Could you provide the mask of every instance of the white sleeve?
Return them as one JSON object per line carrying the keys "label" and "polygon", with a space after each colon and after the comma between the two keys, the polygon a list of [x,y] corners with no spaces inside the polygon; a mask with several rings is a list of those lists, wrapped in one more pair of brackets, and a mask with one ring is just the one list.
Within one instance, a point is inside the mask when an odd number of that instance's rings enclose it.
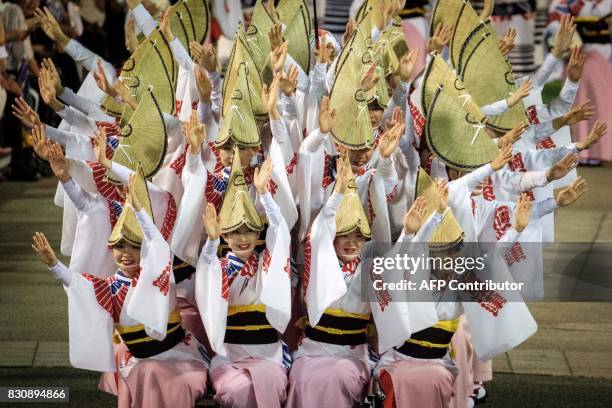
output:
{"label": "white sleeve", "polygon": [[413,237],[412,242],[428,242],[436,228],[442,221],[444,216],[449,209],[447,208],[444,213],[441,214],[435,211],[425,222]]}
{"label": "white sleeve", "polygon": [[326,92],[326,71],[327,65],[322,63],[316,63],[312,71],[311,76],[309,95],[313,94],[319,102]]}
{"label": "white sleeve", "polygon": [[203,102],[201,99],[198,103],[198,105],[197,109],[199,120],[204,124],[210,123],[209,122],[212,117],[212,106],[211,102]]}
{"label": "white sleeve", "polygon": [[486,164],[458,179],[459,180],[465,182],[468,190],[472,191],[476,188],[488,178],[494,171],[490,164]]}
{"label": "white sleeve", "polygon": [[506,99],[503,99],[488,105],[484,106],[480,108],[483,114],[488,117],[491,116],[495,116],[500,115],[504,113],[510,109]]}
{"label": "white sleeve", "polygon": [[278,144],[282,153],[284,165],[286,166],[290,163],[293,158],[293,150],[291,142],[287,128],[284,121],[281,119],[276,120],[270,120],[270,127],[272,135]]}
{"label": "white sleeve", "polygon": [[532,78],[535,86],[540,87],[540,88],[544,86],[553,71],[554,72],[557,68],[561,60],[558,59],[549,52],[541,65],[538,69],[534,74]]}
{"label": "white sleeve", "polygon": [[181,66],[185,69],[190,71],[194,69],[195,65],[193,61],[178,38],[176,38],[170,42],[170,46],[172,50],[174,58],[176,59],[180,66]]}
{"label": "white sleeve", "polygon": [[89,99],[75,93],[69,88],[65,87],[63,93],[59,97],[59,99],[86,115],[91,115],[94,111],[99,110],[99,105],[93,101]]}
{"label": "white sleeve", "polygon": [[209,263],[214,262],[218,262],[217,250],[220,244],[220,239],[218,238],[214,240],[207,239],[202,249],[200,256],[204,260]]}
{"label": "white sleeve", "polygon": [[279,224],[283,219],[280,208],[276,203],[269,192],[259,196],[260,201],[265,211],[267,217],[270,223]]}
{"label": "white sleeve", "polygon": [[310,133],[303,141],[299,149],[307,153],[314,153],[318,151],[321,147],[329,134],[327,133],[322,133],[318,127]]}
{"label": "white sleeve", "polygon": [[532,171],[521,173],[521,175],[518,187],[519,191],[517,193],[528,191],[534,188],[544,186],[548,184],[547,176],[545,171]]}
{"label": "white sleeve", "polygon": [[72,57],[74,61],[82,65],[89,71],[97,70],[97,60],[100,59],[103,65],[109,81],[114,82],[114,76],[108,78],[108,73],[115,72],[114,67],[109,63],[74,39],[71,39],[64,49],[68,55]]}
{"label": "white sleeve", "polygon": [[532,218],[538,219],[552,212],[559,207],[555,198],[551,197],[547,199],[533,203],[531,217]]}
{"label": "white sleeve", "polygon": [[132,13],[138,26],[145,35],[145,36],[149,36],[157,27],[157,23],[146,9],[141,2],[138,6],[131,10]]}
{"label": "white sleeve", "polygon": [[222,102],[222,97],[221,78],[219,72],[215,71],[209,73],[209,77],[212,83],[212,91],[211,95],[212,111],[213,117],[217,123],[219,121],[221,116]]}
{"label": "white sleeve", "polygon": [[71,132],[65,131],[52,127],[48,125],[45,125],[45,132],[47,137],[55,142],[56,142],[65,147],[69,141],[74,141],[78,143],[80,141],[87,136]]}
{"label": "white sleeve", "polygon": [[398,175],[392,157],[388,158],[380,158],[377,168],[377,172],[381,174],[380,175],[382,179],[384,184],[385,194],[389,194],[393,192],[396,187],[398,183]]}
{"label": "white sleeve", "polygon": [[72,273],[62,262],[58,260],[56,264],[49,269],[56,279],[58,279],[62,281],[64,285],[69,286],[72,280]]}
{"label": "white sleeve", "polygon": [[164,241],[163,237],[153,222],[150,216],[143,207],[136,213],[136,217],[140,225],[147,240],[152,241],[156,240],[159,241]]}
{"label": "white sleeve", "polygon": [[552,101],[548,107],[550,114],[552,118],[557,118],[563,115],[568,111],[569,111],[574,103],[579,85],[579,83],[574,83],[567,78],[560,92],[559,96]]}
{"label": "white sleeve", "polygon": [[85,210],[87,206],[91,204],[93,199],[90,193],[86,192],[71,178],[69,181],[61,183],[64,190],[68,195],[70,199],[78,210],[81,211]]}

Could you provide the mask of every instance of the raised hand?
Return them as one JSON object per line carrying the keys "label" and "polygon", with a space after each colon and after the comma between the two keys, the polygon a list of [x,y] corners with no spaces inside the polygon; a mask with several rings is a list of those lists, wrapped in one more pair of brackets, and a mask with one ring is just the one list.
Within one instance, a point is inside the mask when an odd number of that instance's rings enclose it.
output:
{"label": "raised hand", "polygon": [[55,89],[55,95],[61,95],[64,91],[59,74],[51,58],[44,58],[41,63],[42,69],[48,72],[48,77],[53,85]]}
{"label": "raised hand", "polygon": [[134,186],[136,181],[137,173],[133,173],[129,176],[127,188],[125,189],[126,197],[125,201],[127,205],[131,205],[133,209],[137,212],[143,208],[139,198],[137,194],[135,194],[135,188]]}
{"label": "raised hand", "polygon": [[11,105],[13,115],[19,119],[22,123],[22,124],[28,128],[35,128],[33,127],[43,124],[40,120],[39,116],[27,103],[23,97],[19,97],[15,99],[15,103]]}
{"label": "raised hand", "polygon": [[52,142],[47,139],[45,135],[45,127],[41,124],[33,127],[32,131],[32,135],[33,147],[36,154],[42,159],[49,162],[49,154],[52,146]]}
{"label": "raised hand", "polygon": [[40,94],[44,102],[56,112],[58,112],[64,108],[64,105],[57,99],[56,95],[56,91],[50,72],[45,69],[40,71],[38,79],[39,84],[39,88]]}
{"label": "raised hand", "polygon": [[453,31],[453,25],[443,25],[439,23],[435,30],[433,35],[429,38],[427,42],[427,47],[429,53],[434,51],[441,52],[448,44],[451,38]]}
{"label": "raised hand", "polygon": [[44,7],[44,11],[39,8],[37,8],[34,12],[41,24],[41,26],[46,35],[53,41],[59,43],[63,48],[67,45],[70,39],[62,30],[59,24],[47,7]]}
{"label": "raised hand", "polygon": [[221,233],[221,229],[219,225],[219,222],[215,207],[212,203],[208,203],[205,209],[203,217],[203,221],[206,232],[209,240],[215,241],[220,237]]}
{"label": "raised hand", "polygon": [[529,80],[523,82],[515,92],[506,99],[509,107],[512,107],[519,103],[522,99],[528,96],[531,91],[533,87],[533,82],[530,78]]}
{"label": "raised hand", "polygon": [[54,143],[50,146],[48,158],[50,166],[55,176],[62,182],[68,182],[71,178],[69,171],[69,165],[59,144]]}
{"label": "raised hand", "polygon": [[504,134],[501,138],[499,145],[500,147],[504,147],[508,145],[508,144],[512,145],[522,138],[521,137],[527,128],[527,124],[524,122],[519,122],[514,128]]}
{"label": "raised hand", "polygon": [[137,48],[138,48],[139,44],[137,37],[135,33],[135,20],[133,16],[131,16],[128,21],[125,28],[125,45],[130,53],[134,53]]}
{"label": "raised hand", "polygon": [[267,110],[271,120],[276,120],[280,119],[280,114],[278,110],[278,91],[281,73],[276,73],[270,87],[264,84],[262,91],[262,101]]}
{"label": "raised hand", "polygon": [[205,69],[208,73],[216,72],[218,63],[216,49],[210,44],[205,46],[197,42],[193,41],[189,43],[189,48],[198,65]]}
{"label": "raised hand", "polygon": [[561,58],[566,51],[569,50],[576,28],[574,17],[569,14],[564,14],[561,18],[558,30],[555,37],[555,42],[553,48],[551,52],[557,59]]}
{"label": "raised hand", "polygon": [[268,183],[271,175],[272,169],[272,162],[269,156],[263,163],[260,168],[255,168],[253,180],[253,183],[256,188],[256,191],[261,195],[268,193]]}
{"label": "raised hand", "polygon": [[333,191],[337,193],[344,194],[348,186],[350,179],[350,171],[349,173],[350,164],[348,158],[339,157],[336,162],[336,179]]}
{"label": "raised hand", "polygon": [[371,90],[377,84],[381,78],[377,75],[375,73],[377,66],[374,62],[367,71],[363,75],[360,82],[362,88],[364,92]]}
{"label": "raised hand", "polygon": [[390,157],[394,153],[405,130],[405,124],[401,121],[396,123],[393,127],[389,129],[382,135],[377,148],[381,157],[386,159]]}
{"label": "raised hand", "polygon": [[123,101],[129,105],[132,110],[136,109],[138,105],[136,101],[130,91],[130,88],[120,79],[118,79],[113,86],[113,90],[114,90],[116,95],[118,95]]}
{"label": "raised hand", "polygon": [[275,74],[283,70],[288,51],[288,42],[284,41],[281,45],[271,51],[270,55],[270,59],[273,70]]}
{"label": "raised hand", "polygon": [[343,36],[343,46],[345,46],[350,38],[352,34],[356,29],[357,25],[355,20],[352,18],[350,18],[347,23],[345,32]]}
{"label": "raised hand", "polygon": [[320,36],[319,43],[319,47],[315,48],[314,52],[316,59],[317,64],[331,64],[331,50],[327,48],[326,36]]}
{"label": "raised hand", "polygon": [[578,163],[578,155],[576,154],[570,153],[556,163],[547,170],[546,175],[547,179],[549,182],[560,179],[564,177],[573,169],[577,167]]}
{"label": "raised hand", "polygon": [[516,208],[514,213],[515,219],[514,227],[519,233],[523,231],[529,223],[531,215],[532,206],[532,202],[527,194],[523,193],[519,197],[517,201]]}
{"label": "raised hand", "polygon": [[321,132],[325,134],[330,132],[334,128],[336,121],[336,113],[335,109],[329,107],[329,97],[325,95],[322,99],[319,115],[319,128]]}
{"label": "raised hand", "polygon": [[270,40],[270,45],[272,50],[276,49],[281,45],[283,41],[281,24],[274,24],[272,28],[270,30],[268,34],[269,42]]}
{"label": "raised hand", "polygon": [[399,77],[402,82],[409,82],[413,72],[418,56],[418,49],[416,48],[411,50],[405,55],[401,59],[399,65],[395,74]]}
{"label": "raised hand", "polygon": [[106,134],[104,128],[100,128],[95,134],[92,140],[95,158],[105,169],[110,169],[112,165],[112,161],[106,157],[106,145],[107,141]]}
{"label": "raised hand", "polygon": [[288,71],[282,71],[279,82],[279,86],[281,90],[285,96],[290,96],[294,93],[298,83],[298,74],[299,72],[296,66],[292,65]]}
{"label": "raised hand", "polygon": [[500,149],[495,159],[491,162],[491,166],[495,172],[504,167],[510,160],[512,157],[512,145],[508,144]]}
{"label": "raised hand", "polygon": [[436,185],[438,200],[436,207],[436,211],[440,214],[443,214],[448,206],[449,186],[447,179],[441,179],[436,181]]}
{"label": "raised hand", "polygon": [[575,83],[579,81],[582,75],[586,56],[579,47],[575,46],[572,50],[570,58],[568,63],[567,70],[567,75],[570,80]]}
{"label": "raised hand", "polygon": [[577,142],[576,145],[577,149],[580,151],[590,148],[592,146],[607,133],[607,124],[604,122],[597,121],[586,139],[580,142]]}
{"label": "raised hand", "polygon": [[564,114],[561,119],[564,125],[572,125],[579,122],[583,120],[587,120],[591,118],[595,115],[595,107],[590,104],[590,100],[587,100],[584,104],[573,108],[569,111]]}
{"label": "raised hand", "polygon": [[204,141],[206,137],[206,133],[205,128],[199,119],[196,110],[192,110],[190,120],[185,125],[185,134],[187,138],[189,146],[189,153],[194,155],[200,153],[201,146]]}
{"label": "raised hand", "polygon": [[46,237],[43,233],[37,231],[33,237],[33,241],[32,248],[35,252],[41,261],[49,267],[54,267],[57,263],[57,258]]}
{"label": "raised hand", "polygon": [[207,103],[211,101],[212,89],[212,83],[205,69],[200,66],[194,66],[194,71],[197,89],[200,95],[200,101]]}
{"label": "raised hand", "polygon": [[175,39],[171,29],[170,22],[170,9],[166,9],[162,15],[162,17],[160,23],[160,30],[161,32],[168,42],[170,42]]}
{"label": "raised hand", "polygon": [[569,186],[559,192],[556,198],[556,202],[559,207],[563,207],[568,206],[572,204],[578,200],[587,190],[587,185],[586,181],[581,177],[577,177],[575,181]]}
{"label": "raised hand", "polygon": [[513,49],[515,45],[515,41],[517,33],[516,29],[510,27],[505,36],[499,42],[498,46],[503,56],[507,56],[512,49]]}
{"label": "raised hand", "polygon": [[102,65],[102,62],[99,58],[97,61],[97,65],[98,71],[92,71],[96,83],[101,90],[112,97],[117,96],[117,92],[110,84],[107,79]]}
{"label": "raised hand", "polygon": [[419,231],[424,222],[427,215],[427,206],[426,199],[420,195],[413,203],[409,210],[404,217],[404,234],[414,234]]}

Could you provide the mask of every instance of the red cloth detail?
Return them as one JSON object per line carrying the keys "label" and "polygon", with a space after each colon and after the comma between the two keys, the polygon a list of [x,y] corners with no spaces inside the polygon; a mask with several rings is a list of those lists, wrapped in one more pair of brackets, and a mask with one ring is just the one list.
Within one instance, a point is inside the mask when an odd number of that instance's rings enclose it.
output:
{"label": "red cloth detail", "polygon": [[182,174],[182,172],[186,163],[186,158],[188,147],[188,145],[186,145],[183,152],[179,155],[179,157],[172,162],[169,166],[171,168],[175,171],[176,175],[180,177]]}
{"label": "red cloth detail", "polygon": [[159,276],[152,282],[153,286],[158,287],[161,293],[165,296],[167,296],[169,291],[171,265],[169,263],[163,270]]}
{"label": "red cloth detail", "polygon": [[303,289],[305,295],[308,287],[311,267],[312,246],[311,241],[311,230],[307,233],[304,245],[304,261],[303,284]]}
{"label": "red cloth detail", "polygon": [[166,241],[169,239],[174,227],[177,215],[177,208],[176,203],[173,197],[169,192],[168,197],[167,208],[165,218],[160,232],[163,237]]}

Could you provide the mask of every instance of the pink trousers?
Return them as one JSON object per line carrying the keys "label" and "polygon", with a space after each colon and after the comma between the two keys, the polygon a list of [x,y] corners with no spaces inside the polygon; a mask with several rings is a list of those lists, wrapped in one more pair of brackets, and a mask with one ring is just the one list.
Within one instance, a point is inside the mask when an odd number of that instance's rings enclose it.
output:
{"label": "pink trousers", "polygon": [[321,407],[346,408],[357,406],[363,399],[364,391],[370,377],[370,369],[361,361],[347,358],[325,357],[311,357],[305,356],[295,360],[290,373],[289,380],[290,384],[286,408],[317,408]]}
{"label": "pink trousers", "polygon": [[280,408],[286,400],[287,377],[286,370],[278,364],[266,360],[256,359],[249,359],[238,362],[219,366],[210,372],[211,381],[215,390],[215,400],[220,406],[236,408],[240,407],[249,408]]}

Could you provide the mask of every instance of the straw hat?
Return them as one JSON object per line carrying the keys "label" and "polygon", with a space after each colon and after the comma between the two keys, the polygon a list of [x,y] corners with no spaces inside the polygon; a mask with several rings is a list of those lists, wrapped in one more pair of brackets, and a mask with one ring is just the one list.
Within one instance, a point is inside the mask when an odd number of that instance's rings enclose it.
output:
{"label": "straw hat", "polygon": [[486,133],[483,124],[474,120],[462,105],[462,101],[451,92],[446,91],[444,85],[439,85],[434,94],[428,112],[426,124],[426,139],[429,147],[447,166],[464,171],[471,171],[493,160],[499,149]]}
{"label": "straw hat", "polygon": [[336,214],[336,236],[340,236],[347,235],[356,230],[358,230],[365,237],[369,239],[372,235],[369,222],[360,200],[357,190],[356,182],[350,166],[347,167],[350,174],[350,178],[343,198]]}
{"label": "straw hat", "polygon": [[[440,250],[452,247],[463,240],[463,230],[450,209],[445,212],[442,222],[437,226],[428,242],[430,248]],[[423,168],[419,168],[419,170],[416,187],[416,194],[415,198],[422,196],[426,199],[427,213],[427,218],[436,210],[435,206],[438,201],[438,191],[435,182]]]}
{"label": "straw hat", "polygon": [[[114,227],[107,243],[112,246],[122,241],[126,241],[135,246],[140,246],[143,239],[143,232],[132,208],[127,205],[123,207],[121,214]],[[132,194],[136,195],[143,207],[153,220],[153,214],[145,177],[142,166],[139,164],[136,170],[136,177]]]}
{"label": "straw hat", "polygon": [[267,116],[267,111],[264,106],[261,98],[263,85],[261,76],[247,42],[246,34],[244,30],[241,22],[237,30],[236,38],[228,64],[223,85],[223,103],[222,116],[225,117],[229,112],[231,101],[231,96],[238,80],[238,71],[241,66],[245,66],[248,78],[249,90],[253,112],[256,117],[262,118]]}
{"label": "straw hat", "polygon": [[[141,99],[136,109],[125,126],[122,127],[119,137],[119,145],[115,151],[112,160],[135,171],[139,162],[146,178],[152,177],[159,169],[163,162],[166,152],[167,134],[162,112],[160,108],[154,91],[149,90]],[[119,181],[110,171],[108,178],[112,181]]]}
{"label": "straw hat", "polygon": [[221,230],[224,234],[229,233],[245,225],[250,229],[254,231],[262,231],[264,227],[264,222],[257,212],[249,194],[248,187],[242,169],[238,148],[234,146],[234,153],[232,166],[227,188],[224,197],[219,216]]}
{"label": "straw hat", "polygon": [[249,91],[250,86],[249,82],[248,69],[244,63],[238,67],[236,86],[229,99],[228,110],[222,122],[215,144],[218,146],[225,144],[230,139],[240,146],[252,147],[259,146],[261,142],[259,131],[253,113],[251,99]]}

